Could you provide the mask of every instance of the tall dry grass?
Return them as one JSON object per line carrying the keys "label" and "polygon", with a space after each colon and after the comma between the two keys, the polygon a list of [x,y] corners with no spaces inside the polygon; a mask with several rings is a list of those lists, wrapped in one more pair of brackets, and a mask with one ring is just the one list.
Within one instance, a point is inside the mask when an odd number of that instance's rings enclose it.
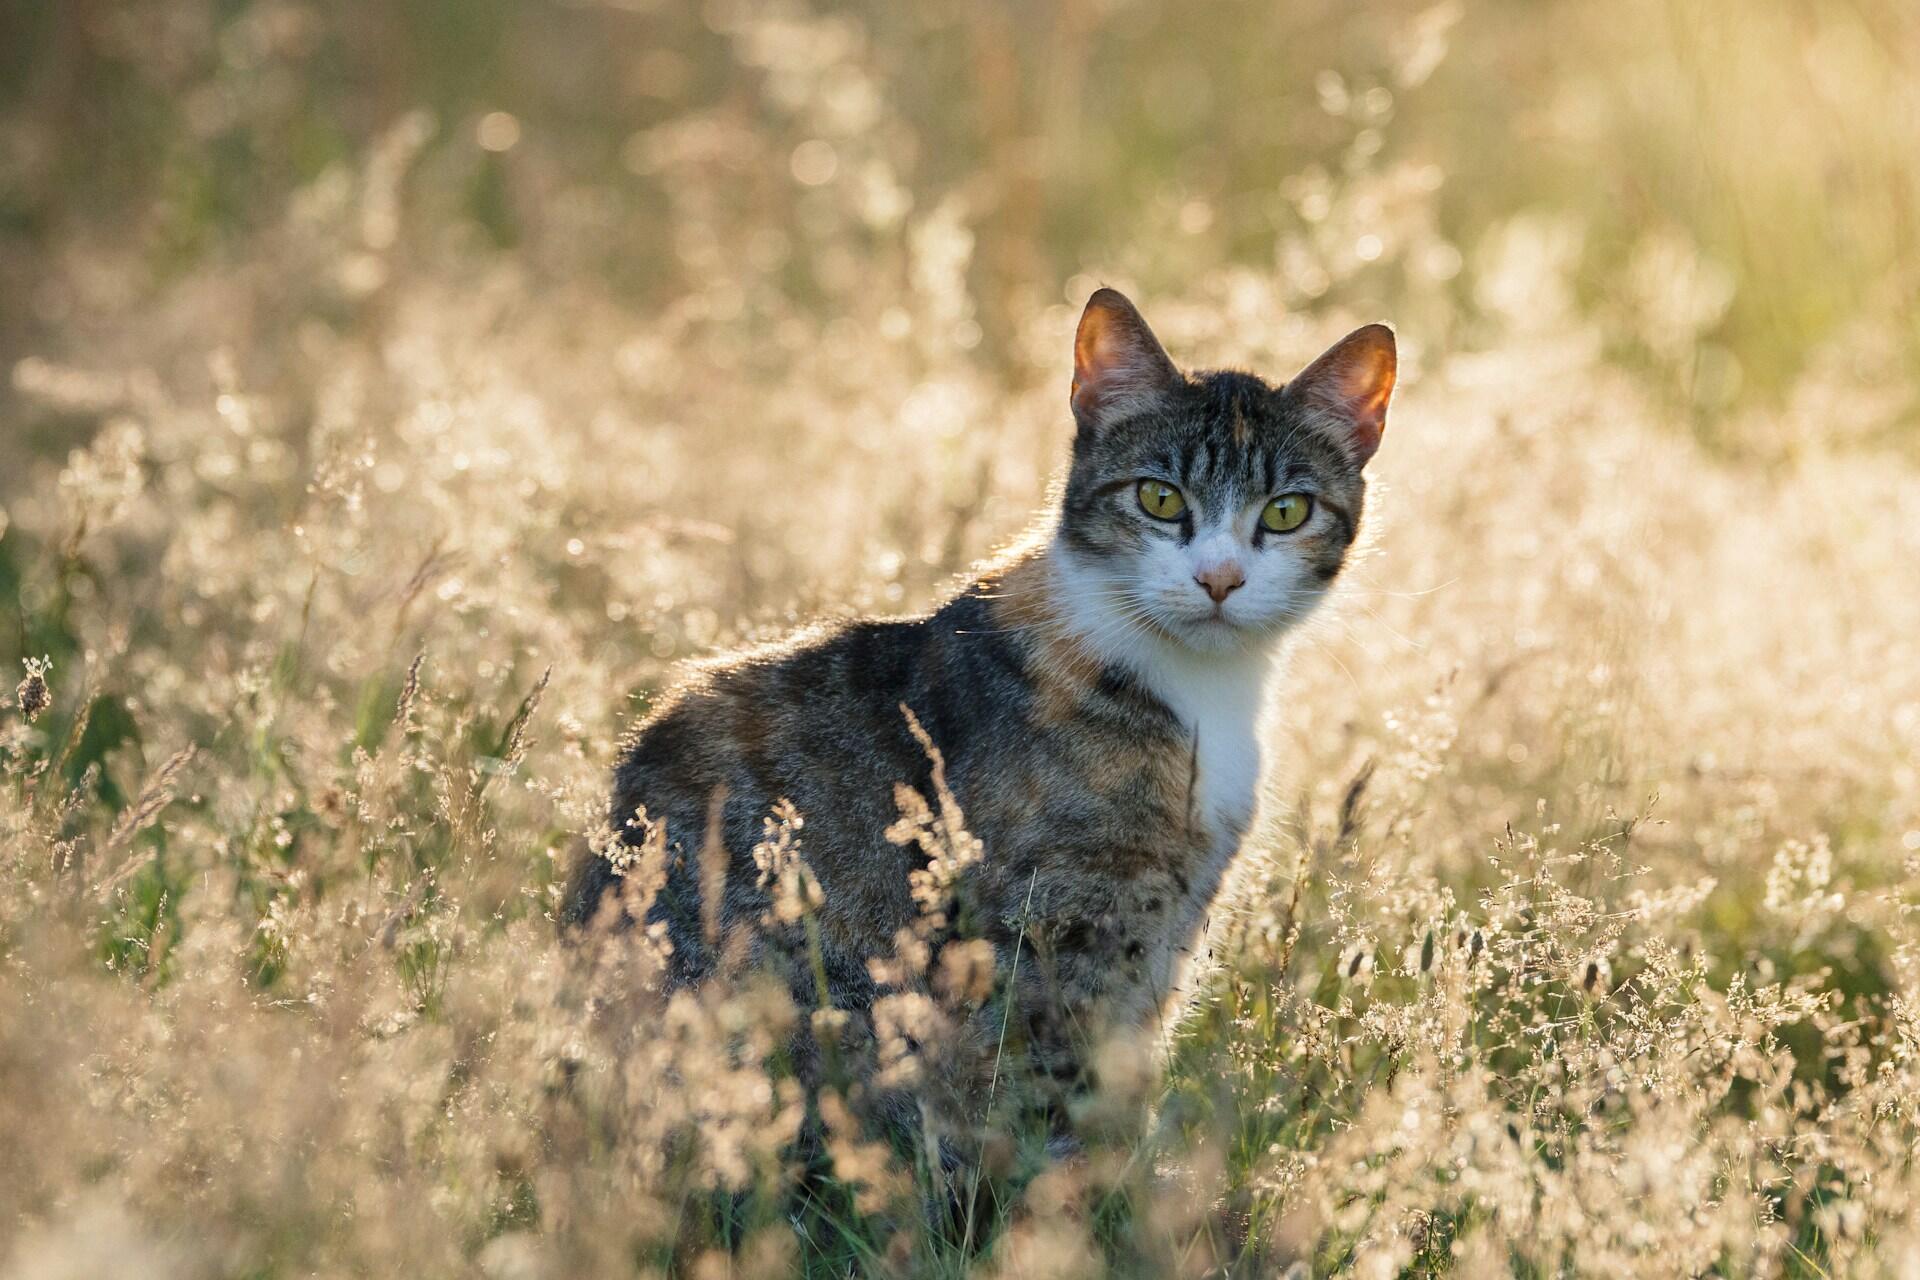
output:
{"label": "tall dry grass", "polygon": [[[393,31],[320,8],[100,5],[72,38],[122,52],[112,103],[184,102],[133,215],[58,143],[99,125],[62,95],[60,29],[0,129],[12,189],[0,267],[28,305],[0,320],[10,368],[0,460],[0,798],[0,1266],[7,1275],[1589,1275],[1908,1275],[1920,1248],[1920,646],[1920,474],[1913,470],[1912,21],[1895,7],[1635,4],[1643,30],[1568,6],[1537,27],[1494,5],[1236,17],[1209,31],[1147,7],[823,12],[756,4],[618,14],[477,5],[501,47],[613,51],[483,82],[520,103],[478,102],[455,73],[473,33],[432,5],[398,6]],[[1064,363],[1075,306],[1096,277],[1132,287],[1176,355],[1284,373],[1358,320],[1397,319],[1407,368],[1377,472],[1369,548],[1325,622],[1295,646],[1267,738],[1275,769],[1198,998],[1161,1045],[1113,1048],[1067,1161],[1009,1119],[959,1191],[828,1095],[815,1168],[799,1167],[808,1105],[784,1063],[785,1031],[809,1014],[756,984],[660,999],[645,946],[561,943],[552,922],[565,863],[601,831],[614,739],[685,658],[778,633],[805,615],[919,609],[1033,517],[1067,445]],[[567,117],[551,83],[608,78],[639,87],[592,119]],[[313,59],[390,67],[356,98]],[[767,863],[803,879],[772,829]],[[1817,105],[1840,125],[1780,125]]]}

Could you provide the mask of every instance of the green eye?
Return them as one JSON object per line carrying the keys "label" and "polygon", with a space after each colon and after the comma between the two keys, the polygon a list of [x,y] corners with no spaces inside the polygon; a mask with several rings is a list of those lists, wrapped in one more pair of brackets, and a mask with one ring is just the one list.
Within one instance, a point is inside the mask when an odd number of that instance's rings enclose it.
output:
{"label": "green eye", "polygon": [[1170,521],[1178,519],[1187,508],[1184,497],[1177,488],[1157,480],[1145,480],[1139,484],[1137,492],[1142,509],[1153,518]]}
{"label": "green eye", "polygon": [[1312,497],[1304,494],[1287,494],[1274,499],[1266,505],[1261,514],[1261,525],[1270,532],[1283,533],[1297,529],[1306,521],[1312,511]]}

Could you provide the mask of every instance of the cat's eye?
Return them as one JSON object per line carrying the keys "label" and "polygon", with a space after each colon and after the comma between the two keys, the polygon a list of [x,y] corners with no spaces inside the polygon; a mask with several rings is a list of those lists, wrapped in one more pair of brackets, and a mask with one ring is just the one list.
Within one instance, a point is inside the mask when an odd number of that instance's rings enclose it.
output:
{"label": "cat's eye", "polygon": [[1287,494],[1276,498],[1267,503],[1261,514],[1261,524],[1267,531],[1279,533],[1289,532],[1298,528],[1307,520],[1312,510],[1312,497],[1305,494]]}
{"label": "cat's eye", "polygon": [[1155,480],[1144,480],[1139,484],[1137,492],[1142,509],[1151,516],[1157,519],[1170,521],[1179,519],[1186,509],[1186,501],[1178,489],[1164,482]]}

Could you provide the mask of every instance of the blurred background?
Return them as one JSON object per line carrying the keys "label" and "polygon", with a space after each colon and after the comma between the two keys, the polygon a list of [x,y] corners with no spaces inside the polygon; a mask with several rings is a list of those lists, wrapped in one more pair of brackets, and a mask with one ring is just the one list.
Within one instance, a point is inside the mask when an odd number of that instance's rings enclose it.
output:
{"label": "blurred background", "polygon": [[[1590,320],[1609,357],[1646,374],[1706,438],[1731,450],[1791,447],[1742,430],[1743,409],[1787,396],[1810,366],[1859,383],[1871,404],[1818,428],[1858,443],[1911,448],[1920,339],[1915,274],[1920,15],[1900,0],[1795,0],[1769,5],[1640,0],[1605,6],[1511,0],[1231,6],[1198,22],[1185,8],[1128,0],[816,5],[714,0],[399,0],[379,5],[223,0],[5,0],[0,18],[0,358],[97,356],[139,311],[209,266],[234,270],[356,174],[381,196],[348,228],[322,298],[268,284],[225,323],[258,330],[292,307],[339,327],[363,323],[397,273],[475,274],[508,260],[535,290],[584,288],[618,308],[654,315],[699,295],[697,318],[775,342],[790,310],[874,319],[928,272],[951,272],[955,291],[935,337],[1025,374],[1024,322],[1040,307],[1078,301],[1090,280],[1122,280],[1148,297],[1191,294],[1245,272],[1270,283],[1286,306],[1391,316],[1425,347],[1473,345],[1486,326],[1568,309]],[[60,435],[23,397],[19,372],[2,408],[10,448]]]}
{"label": "blurred background", "polygon": [[[1136,0],[314,0],[0,0],[0,1151],[0,1223],[33,1225],[20,1275],[98,1274],[136,1255],[155,1274],[542,1274],[515,1261],[550,1249],[551,1274],[732,1274],[740,1230],[707,1193],[761,1185],[749,1226],[789,1254],[830,1235],[789,1214],[782,1103],[752,1062],[712,1080],[768,1011],[733,1007],[628,1059],[586,1013],[607,987],[550,924],[565,867],[602,828],[614,744],[685,660],[825,614],[915,610],[1033,521],[1067,452],[1071,327],[1097,284],[1128,290],[1178,361],[1287,375],[1358,323],[1396,325],[1402,374],[1344,595],[1300,641],[1268,741],[1276,768],[1208,987],[1165,1074],[1128,1077],[1166,1120],[1153,1151],[1120,1161],[1161,1224],[1042,1179],[1003,1275],[1152,1275],[1279,1274],[1285,1258],[1366,1274],[1725,1274],[1891,1274],[1913,1256],[1920,900],[1920,7],[1907,0],[1317,0],[1198,7]],[[908,1200],[874,1214],[860,1199],[827,1276],[910,1241]],[[1057,1270],[1019,1263],[1029,1227],[1066,1252]],[[964,1247],[922,1274],[984,1274]],[[1179,1166],[1205,1191],[1166,1196],[1158,1172]]]}

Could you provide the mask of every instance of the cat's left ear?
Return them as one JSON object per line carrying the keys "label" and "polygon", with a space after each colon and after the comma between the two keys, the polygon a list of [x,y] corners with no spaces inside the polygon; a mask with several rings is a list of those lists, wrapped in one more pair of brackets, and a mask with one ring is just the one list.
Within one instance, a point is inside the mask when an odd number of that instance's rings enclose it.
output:
{"label": "cat's left ear", "polygon": [[1303,399],[1331,416],[1348,434],[1348,442],[1362,467],[1376,452],[1384,431],[1388,404],[1395,384],[1397,367],[1396,336],[1383,324],[1371,324],[1354,331],[1316,359],[1285,387],[1286,395]]}
{"label": "cat's left ear", "polygon": [[1181,383],[1184,379],[1131,301],[1117,291],[1103,286],[1090,297],[1077,328],[1074,350],[1074,374],[1070,397],[1076,421],[1083,431],[1090,431],[1136,407],[1152,401],[1163,392]]}

